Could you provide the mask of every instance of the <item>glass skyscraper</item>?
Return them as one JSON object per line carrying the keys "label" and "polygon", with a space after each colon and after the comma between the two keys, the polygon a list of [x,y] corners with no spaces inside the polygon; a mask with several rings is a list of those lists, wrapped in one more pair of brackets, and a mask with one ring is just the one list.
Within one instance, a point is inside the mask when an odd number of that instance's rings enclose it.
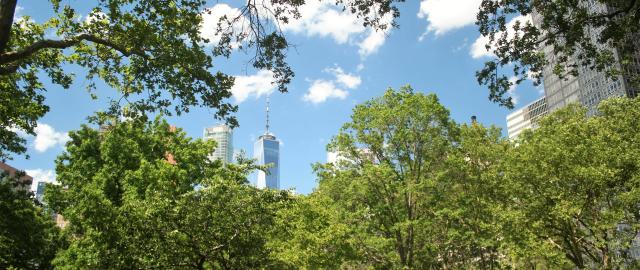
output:
{"label": "glass skyscraper", "polygon": [[212,127],[205,128],[204,133],[204,140],[212,140],[216,141],[217,145],[215,151],[210,155],[210,159],[213,160],[220,159],[223,164],[232,163],[233,161],[233,130],[224,124],[220,124]]}
{"label": "glass skyscraper", "polygon": [[257,161],[257,165],[269,166],[266,172],[259,169],[257,173],[256,187],[260,189],[268,188],[271,189],[280,189],[279,166],[279,147],[280,143],[273,134],[269,133],[269,97],[266,98],[266,126],[265,133],[259,137],[257,141],[254,144],[254,157]]}
{"label": "glass skyscraper", "polygon": [[43,203],[44,193],[45,188],[46,186],[46,182],[39,182],[37,183],[36,194],[36,198],[39,202]]}
{"label": "glass skyscraper", "polygon": [[254,157],[257,161],[257,165],[266,165],[270,166],[266,172],[259,170],[257,174],[257,179],[256,186],[261,189],[267,188],[272,189],[280,189],[279,168],[279,142],[274,135],[267,133],[260,136],[254,145]]}

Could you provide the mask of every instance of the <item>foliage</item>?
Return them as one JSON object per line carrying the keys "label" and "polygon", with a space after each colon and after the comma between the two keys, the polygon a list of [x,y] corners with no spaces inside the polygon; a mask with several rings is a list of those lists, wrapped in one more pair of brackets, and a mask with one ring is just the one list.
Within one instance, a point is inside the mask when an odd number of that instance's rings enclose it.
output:
{"label": "foliage", "polygon": [[328,147],[339,154],[338,162],[314,165],[319,179],[318,188],[308,196],[299,198],[293,207],[278,212],[287,234],[270,242],[280,261],[288,262],[289,268],[320,269],[435,269],[516,269],[521,268],[554,269],[593,268],[604,269],[637,267],[637,259],[631,255],[633,239],[638,236],[639,223],[638,168],[640,100],[614,99],[604,102],[599,109],[600,114],[587,119],[585,108],[572,106],[545,117],[535,131],[525,131],[516,142],[505,139],[498,128],[486,128],[476,122],[460,125],[453,123],[435,96],[416,93],[408,86],[396,91],[390,89],[382,96],[355,107],[351,122],[346,123]]}
{"label": "foliage", "polygon": [[431,188],[435,185],[438,173],[442,169],[453,142],[458,134],[457,126],[450,120],[448,111],[440,104],[435,96],[415,93],[408,85],[397,91],[390,89],[382,96],[355,107],[351,122],[345,124],[338,135],[332,140],[329,149],[337,152],[346,160],[335,165],[329,164],[317,167],[319,178],[318,196],[323,196],[342,210],[340,220],[345,223],[351,232],[351,243],[361,256],[361,263],[376,268],[399,267],[420,268],[433,265],[435,257],[430,252],[432,243],[428,232],[419,231],[420,223],[430,221],[433,216],[433,210],[430,206],[434,199]]}
{"label": "foliage", "polygon": [[[640,57],[638,53],[640,29],[640,2],[633,0],[592,0],[558,1],[510,0],[498,1],[483,0],[477,18],[477,23],[483,36],[489,37],[490,43],[487,48],[495,55],[496,59],[486,62],[484,68],[476,73],[478,82],[489,87],[491,100],[512,109],[513,105],[511,98],[504,96],[514,83],[508,79],[514,75],[518,84],[529,77],[533,77],[538,85],[541,81],[545,67],[550,67],[555,75],[562,77],[571,76],[593,69],[604,72],[613,79],[627,78],[638,88],[639,77],[634,67]],[[517,23],[509,26],[509,20],[517,16],[528,17],[533,20],[522,19]],[[499,72],[504,68],[511,70],[512,74]]]}
{"label": "foliage", "polygon": [[67,151],[58,157],[56,171],[61,185],[47,194],[46,198],[54,208],[62,213],[69,222],[65,232],[71,240],[70,247],[58,253],[53,265],[61,269],[108,269],[137,268],[206,269],[216,268],[233,269],[266,267],[273,263],[265,246],[267,237],[273,233],[276,210],[287,205],[288,196],[286,192],[262,191],[246,185],[246,175],[256,167],[246,163],[224,166],[218,161],[212,162],[207,158],[215,143],[189,139],[180,129],[173,131],[166,122],[158,120],[147,122],[139,119],[121,122],[102,123],[101,131],[84,126],[80,130],[70,133],[71,140],[67,145]]}
{"label": "foliage", "polygon": [[54,223],[50,212],[43,209],[36,201],[29,189],[30,184],[9,176],[3,173],[0,180],[0,269],[52,269],[51,262],[58,248],[65,243],[59,238],[59,230]]}
{"label": "foliage", "polygon": [[[204,14],[211,13],[204,0],[164,1],[140,0],[133,1],[113,0],[97,1],[86,17],[82,17],[73,4],[57,0],[50,0],[54,16],[39,24],[26,16],[14,20],[18,0],[0,1],[0,105],[0,158],[8,158],[10,153],[22,153],[26,152],[25,141],[16,130],[32,134],[39,118],[50,110],[45,102],[43,77],[66,89],[72,85],[75,75],[67,70],[70,64],[81,67],[86,73],[87,89],[95,99],[96,78],[117,91],[111,98],[109,112],[129,116],[159,111],[165,114],[188,112],[192,106],[202,106],[216,109],[216,118],[225,119],[232,127],[238,124],[233,114],[238,107],[228,102],[234,81],[232,77],[214,70],[214,57],[229,57],[233,49],[252,50],[256,53],[251,61],[255,68],[271,70],[279,90],[285,92],[294,74],[286,61],[286,52],[290,45],[278,26],[300,16],[299,8],[306,1],[294,0],[247,1],[236,17],[221,17],[215,32],[219,40],[210,40],[200,34]],[[403,0],[381,0],[347,1],[337,0],[336,4],[362,18],[363,25],[379,29],[388,27],[382,16],[398,17],[399,13],[394,4]]]}
{"label": "foliage", "polygon": [[514,198],[513,208],[525,217],[531,234],[537,237],[541,245],[551,246],[560,252],[578,268],[593,267],[608,269],[618,265],[625,265],[632,259],[629,253],[633,238],[638,235],[640,198],[638,191],[639,164],[636,155],[640,151],[637,131],[640,127],[637,119],[640,115],[639,100],[625,99],[606,100],[599,108],[601,114],[587,119],[585,109],[578,106],[571,106],[544,119],[537,131],[525,133],[509,156],[510,161],[504,169],[505,177],[513,182],[511,194]]}

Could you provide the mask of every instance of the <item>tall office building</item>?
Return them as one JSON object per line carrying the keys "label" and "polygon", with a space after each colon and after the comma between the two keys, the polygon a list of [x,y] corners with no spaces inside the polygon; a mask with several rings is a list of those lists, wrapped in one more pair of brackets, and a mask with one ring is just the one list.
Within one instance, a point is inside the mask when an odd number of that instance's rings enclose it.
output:
{"label": "tall office building", "polygon": [[269,132],[269,99],[267,96],[266,117],[266,129],[264,134],[260,136],[254,145],[254,157],[257,161],[257,165],[268,165],[269,167],[266,172],[259,170],[257,176],[256,187],[262,189],[266,188],[273,189],[280,189],[279,166],[279,147],[280,143],[274,135]]}
{"label": "tall office building", "polygon": [[204,128],[204,140],[212,140],[216,141],[217,145],[216,149],[210,156],[211,160],[219,159],[225,164],[233,162],[233,130],[224,124],[220,124],[212,127]]}
{"label": "tall office building", "polygon": [[[553,73],[554,67],[557,62],[557,56],[553,51],[553,46],[549,45],[541,48],[545,55],[549,64],[542,70],[546,101],[550,112],[554,111],[574,102],[578,102],[585,106],[588,110],[589,115],[593,115],[597,110],[598,104],[603,100],[612,97],[623,97],[621,96],[634,97],[637,95],[637,89],[633,89],[629,82],[628,78],[619,75],[615,77],[610,77],[606,75],[606,71],[599,71],[584,67],[578,61],[577,56],[570,59],[569,64],[577,63],[579,67],[577,76],[573,76],[569,75],[564,78],[560,78]],[[640,68],[640,47],[636,45],[636,51],[634,55],[634,66],[624,68],[621,64],[620,50],[604,45],[598,45],[603,49],[608,49],[612,51],[616,60],[611,67],[620,70],[624,69],[630,72],[637,72]],[[604,13],[611,12],[606,4],[591,0],[581,1],[581,4],[587,5],[590,10],[595,13]],[[541,25],[541,18],[538,14],[534,12],[532,18],[535,25]],[[591,32],[591,38],[595,43],[599,29],[593,29]]]}
{"label": "tall office building", "polygon": [[[611,97],[636,97],[639,89],[634,89],[629,82],[629,78],[619,75],[615,77],[606,76],[606,71],[598,71],[582,66],[577,57],[570,57],[568,64],[578,64],[578,76],[567,75],[563,79],[553,73],[558,57],[553,51],[553,46],[546,45],[541,48],[549,64],[542,69],[544,90],[545,94],[543,98],[539,99],[507,116],[507,122],[509,137],[514,138],[525,128],[535,128],[535,119],[575,102],[580,103],[588,109],[588,116],[597,113],[597,107],[601,101]],[[597,45],[603,49],[607,48],[612,51],[616,60],[611,67],[620,70],[624,69],[630,74],[638,74],[640,70],[640,41],[636,46],[631,66],[623,67],[621,63],[620,50],[604,45]],[[611,12],[606,4],[591,0],[579,2],[583,5],[587,5],[592,12],[599,13]],[[542,18],[534,12],[532,17],[534,25],[540,25]],[[599,29],[590,31],[592,40],[596,42]],[[545,102],[544,109],[541,109],[541,102]]]}
{"label": "tall office building", "polygon": [[36,192],[36,198],[39,202],[43,203],[44,201],[43,202],[44,195],[44,191],[46,186],[46,182],[39,182],[37,183]]}
{"label": "tall office building", "polygon": [[544,96],[536,100],[520,109],[517,110],[507,116],[507,121],[508,135],[510,139],[514,139],[524,130],[532,128],[535,128],[539,119],[540,118],[548,113],[548,109],[545,96]]}

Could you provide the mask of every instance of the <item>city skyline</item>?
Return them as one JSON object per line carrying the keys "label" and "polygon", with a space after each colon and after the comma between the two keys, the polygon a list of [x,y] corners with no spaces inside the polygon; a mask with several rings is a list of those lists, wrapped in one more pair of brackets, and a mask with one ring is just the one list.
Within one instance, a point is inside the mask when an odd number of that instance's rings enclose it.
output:
{"label": "city skyline", "polygon": [[[310,164],[326,161],[326,145],[344,123],[348,122],[354,106],[381,94],[389,87],[397,88],[410,83],[417,91],[437,94],[443,104],[450,109],[452,118],[458,122],[469,122],[470,115],[477,115],[483,124],[500,126],[506,136],[505,116],[512,112],[488,100],[486,87],[478,85],[474,73],[490,56],[483,47],[475,45],[480,37],[474,22],[479,1],[460,12],[456,3],[448,4],[436,10],[421,7],[419,1],[401,4],[400,26],[378,34],[350,23],[345,26],[328,25],[316,33],[309,30],[321,18],[335,11],[348,22],[352,22],[353,16],[339,13],[338,9],[323,4],[315,10],[314,17],[300,24],[299,31],[290,30],[286,33],[292,44],[297,44],[295,50],[291,50],[287,60],[295,70],[296,76],[291,82],[287,93],[278,92],[269,73],[246,65],[247,56],[237,51],[233,53],[233,60],[216,59],[214,70],[220,70],[236,77],[231,99],[239,108],[235,114],[240,127],[234,129],[234,149],[247,149],[247,154],[251,156],[254,143],[263,132],[264,122],[264,98],[270,94],[272,123],[271,127],[280,142],[280,188],[285,189],[295,187],[302,195],[311,192],[316,185],[316,177]],[[29,160],[17,156],[10,163],[14,166],[33,172],[36,179],[55,180],[55,159],[64,149],[63,145],[68,139],[67,132],[79,129],[94,112],[104,110],[109,104],[109,98],[120,98],[103,81],[96,80],[98,100],[93,100],[84,88],[84,81],[79,79],[67,90],[45,81],[47,103],[51,109],[39,122],[35,137],[27,136]],[[192,138],[202,138],[203,128],[224,120],[212,119],[217,110],[197,107],[181,115],[166,116],[168,122],[176,125]],[[538,90],[530,82],[524,82],[511,93],[519,98],[517,107],[539,98]],[[19,16],[29,15],[35,22],[42,22],[52,14],[46,9],[22,9]],[[77,6],[78,11],[86,15],[90,3],[80,2]],[[70,64],[69,69],[82,79],[86,72]],[[36,0],[19,1],[20,6],[38,5]],[[226,5],[237,9],[237,3],[212,3],[209,7]],[[428,20],[430,14],[443,14],[444,17]]]}

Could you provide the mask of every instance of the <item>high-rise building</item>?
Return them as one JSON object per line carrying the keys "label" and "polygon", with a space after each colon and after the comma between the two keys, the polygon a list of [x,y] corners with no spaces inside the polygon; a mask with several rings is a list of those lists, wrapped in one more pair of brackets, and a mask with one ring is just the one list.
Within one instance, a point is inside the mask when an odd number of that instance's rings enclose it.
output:
{"label": "high-rise building", "polygon": [[279,147],[280,143],[274,135],[269,132],[269,100],[267,96],[266,117],[266,127],[265,134],[261,135],[255,143],[254,146],[254,157],[257,161],[257,165],[265,165],[269,166],[266,172],[259,170],[257,176],[256,187],[262,189],[266,188],[273,189],[280,189],[279,166]]}
{"label": "high-rise building", "polygon": [[226,125],[222,124],[211,127],[204,128],[204,140],[212,140],[216,141],[217,145],[216,150],[209,156],[213,160],[219,159],[225,164],[233,162],[233,130]]}
{"label": "high-rise building", "polygon": [[46,182],[41,182],[41,181],[37,183],[36,194],[36,198],[39,202],[43,203],[44,193],[45,188],[46,186]]}
{"label": "high-rise building", "polygon": [[507,116],[507,123],[508,135],[510,139],[516,138],[522,131],[526,129],[535,128],[539,119],[540,118],[548,113],[548,109],[545,96],[544,96],[536,100],[520,109],[513,112]]}
{"label": "high-rise building", "polygon": [[[32,177],[21,171],[5,163],[0,161],[0,175],[5,174],[9,177],[18,177],[18,183],[15,184],[19,184],[14,187],[14,188],[18,190],[29,190],[33,181],[33,177]],[[2,179],[0,176],[0,180],[3,180]]]}
{"label": "high-rise building", "polygon": [[[606,76],[606,70],[601,71],[593,70],[587,67],[583,67],[577,57],[571,57],[568,64],[577,64],[579,67],[577,76],[566,75],[563,79],[553,73],[556,64],[558,55],[554,54],[552,45],[545,45],[541,49],[545,54],[546,59],[550,63],[542,70],[546,101],[550,112],[554,111],[574,102],[578,102],[585,106],[588,110],[588,115],[593,115],[597,110],[598,104],[603,100],[612,97],[623,97],[621,96],[634,97],[637,95],[637,90],[630,85],[629,78],[619,75],[615,77]],[[597,45],[602,49],[608,49],[612,51],[616,60],[611,67],[620,70],[626,70],[632,72],[637,72],[640,68],[640,47],[637,46],[636,52],[633,56],[635,66],[629,67],[623,67],[621,63],[620,50],[616,48],[605,45]],[[599,13],[607,12],[609,8],[607,5],[596,1],[584,1],[580,3],[587,5],[591,11]],[[534,25],[541,25],[541,18],[538,14],[534,12],[532,17]],[[590,38],[595,41],[600,30],[596,29],[592,29]]]}

